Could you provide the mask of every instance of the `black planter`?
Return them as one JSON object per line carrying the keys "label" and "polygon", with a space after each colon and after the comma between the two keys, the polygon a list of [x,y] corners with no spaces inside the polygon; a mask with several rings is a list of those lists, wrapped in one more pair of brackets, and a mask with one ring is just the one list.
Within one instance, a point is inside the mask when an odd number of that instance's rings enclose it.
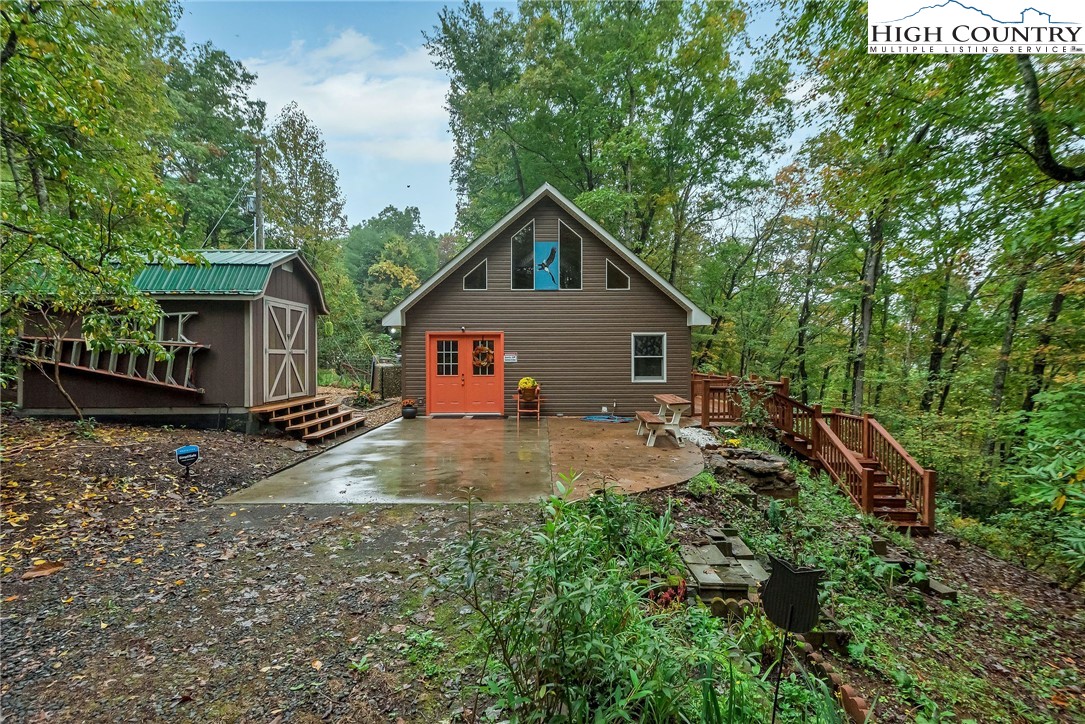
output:
{"label": "black planter", "polygon": [[417,415],[417,408],[412,405],[407,405],[402,407],[402,417],[405,419],[415,419]]}

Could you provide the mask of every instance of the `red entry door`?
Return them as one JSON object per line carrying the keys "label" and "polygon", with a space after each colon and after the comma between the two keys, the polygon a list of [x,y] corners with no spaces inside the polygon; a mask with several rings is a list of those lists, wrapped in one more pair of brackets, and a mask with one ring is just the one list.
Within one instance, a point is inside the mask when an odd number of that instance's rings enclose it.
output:
{"label": "red entry door", "polygon": [[464,333],[427,333],[427,388],[426,411],[430,414],[500,414],[504,412],[503,395],[503,334],[499,332],[468,332]]}

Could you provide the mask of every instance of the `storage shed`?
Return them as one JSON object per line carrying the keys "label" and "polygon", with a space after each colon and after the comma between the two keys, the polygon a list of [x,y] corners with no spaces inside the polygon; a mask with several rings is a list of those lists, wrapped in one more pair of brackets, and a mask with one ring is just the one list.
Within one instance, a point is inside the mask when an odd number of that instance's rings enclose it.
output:
{"label": "storage shed", "polygon": [[316,394],[317,354],[316,316],[328,313],[319,279],[296,250],[212,251],[202,252],[208,264],[148,265],[134,280],[138,288],[158,301],[164,313],[157,326],[156,337],[171,356],[158,361],[150,354],[90,350],[77,323],[61,340],[34,331],[31,321],[23,337],[23,358],[31,363],[21,370],[18,405],[24,416],[70,415],[70,406],[44,372],[52,375],[53,365],[60,365],[63,385],[86,415],[101,419],[118,418],[191,425],[219,425],[223,418],[246,419],[252,408],[276,402],[310,397]]}
{"label": "storage shed", "polygon": [[417,399],[425,414],[516,414],[515,390],[522,376],[537,378],[543,393],[543,414],[599,414],[603,407],[627,415],[638,409],[650,409],[655,394],[690,395],[691,326],[711,323],[709,316],[553,187],[545,183],[387,314],[382,323],[402,331],[403,396]]}

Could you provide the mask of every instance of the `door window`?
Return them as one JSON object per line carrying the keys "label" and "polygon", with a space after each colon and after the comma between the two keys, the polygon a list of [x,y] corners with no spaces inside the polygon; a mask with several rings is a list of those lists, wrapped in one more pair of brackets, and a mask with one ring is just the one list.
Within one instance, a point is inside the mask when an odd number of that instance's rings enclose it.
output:
{"label": "door window", "polygon": [[454,376],[459,374],[458,365],[459,359],[458,344],[458,340],[437,340],[436,369],[437,376]]}
{"label": "door window", "polygon": [[490,377],[495,374],[495,341],[492,339],[477,339],[472,341],[472,371],[475,376],[481,376]]}

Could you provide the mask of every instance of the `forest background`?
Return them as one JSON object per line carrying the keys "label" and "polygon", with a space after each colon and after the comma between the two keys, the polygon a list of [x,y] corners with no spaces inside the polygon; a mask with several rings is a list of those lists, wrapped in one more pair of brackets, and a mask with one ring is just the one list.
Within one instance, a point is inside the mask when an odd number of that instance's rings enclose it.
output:
{"label": "forest background", "polygon": [[[874,413],[922,464],[940,471],[940,525],[1074,587],[1085,577],[1085,304],[1085,66],[1079,56],[867,55],[865,2],[521,2],[515,12],[470,2],[442,11],[425,37],[433,62],[450,77],[448,107],[456,150],[450,177],[459,198],[456,229],[426,230],[419,208],[388,208],[369,220],[348,227],[336,169],[327,160],[321,132],[295,103],[271,111],[251,93],[255,78],[242,64],[211,44],[189,45],[177,32],[178,5],[156,2],[7,3],[0,11],[2,301],[4,348],[10,350],[24,312],[44,305],[82,315],[98,344],[152,344],[156,306],[133,289],[132,277],[147,259],[197,260],[200,249],[252,247],[253,219],[245,204],[260,153],[267,247],[300,249],[323,280],[331,312],[321,323],[321,365],[334,370],[395,351],[395,341],[379,326],[382,316],[457,251],[545,181],[553,184],[709,313],[713,324],[694,330],[694,365],[701,370],[790,378],[803,402]],[[751,17],[774,19],[768,38],[750,38]],[[10,354],[5,356],[4,383],[13,380]]]}

